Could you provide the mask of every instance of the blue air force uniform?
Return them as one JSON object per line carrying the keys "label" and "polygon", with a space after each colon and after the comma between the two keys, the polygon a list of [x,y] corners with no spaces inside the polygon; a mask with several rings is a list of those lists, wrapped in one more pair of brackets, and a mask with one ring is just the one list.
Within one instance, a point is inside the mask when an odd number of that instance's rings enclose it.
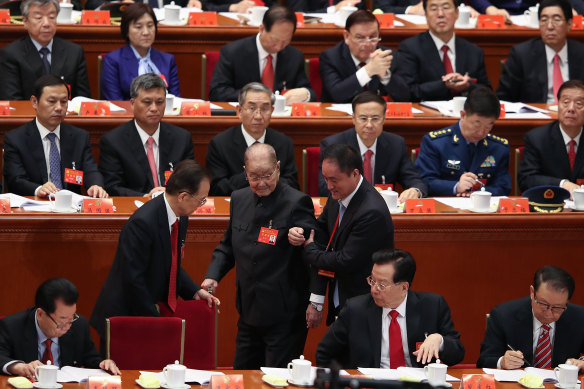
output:
{"label": "blue air force uniform", "polygon": [[453,188],[459,180],[461,175],[468,171],[477,175],[479,179],[487,179],[486,190],[497,196],[509,195],[511,187],[511,181],[509,171],[509,146],[507,140],[491,134],[476,144],[467,142],[460,132],[460,121],[453,125],[440,130],[430,132],[423,137],[419,154],[415,166],[428,186],[430,196],[452,196],[456,193]]}

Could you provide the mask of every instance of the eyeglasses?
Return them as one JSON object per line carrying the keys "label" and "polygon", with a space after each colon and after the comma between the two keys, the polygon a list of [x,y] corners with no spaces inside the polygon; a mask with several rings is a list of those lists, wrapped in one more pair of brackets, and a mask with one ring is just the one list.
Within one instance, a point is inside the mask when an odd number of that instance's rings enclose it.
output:
{"label": "eyeglasses", "polygon": [[278,169],[278,166],[276,165],[272,173],[262,176],[250,176],[246,174],[246,177],[249,182],[258,182],[263,180],[266,181],[272,178],[275,174]]}
{"label": "eyeglasses", "polygon": [[71,326],[73,323],[79,319],[79,315],[75,313],[72,320],[64,323],[59,323],[54,319],[53,319],[51,315],[47,313],[47,316],[53,321],[57,328],[58,329],[60,329]]}
{"label": "eyeglasses", "polygon": [[355,42],[359,44],[369,43],[376,44],[381,41],[381,38],[379,37],[372,37],[368,38],[360,37],[351,37],[351,39]]}
{"label": "eyeglasses", "polygon": [[370,117],[364,116],[359,116],[355,117],[356,122],[362,125],[364,125],[370,122],[374,125],[380,124],[383,120],[383,117],[379,116],[374,116]]}
{"label": "eyeglasses", "polygon": [[451,4],[444,4],[442,5],[433,5],[428,8],[427,11],[433,13],[438,13],[440,10],[445,13],[448,12],[452,11],[454,10],[454,6]]}
{"label": "eyeglasses", "polygon": [[268,114],[271,113],[271,106],[269,107],[255,107],[251,106],[253,107],[247,107],[243,108],[243,111],[250,115],[255,115],[256,112],[258,112],[263,116]]}
{"label": "eyeglasses", "polygon": [[379,291],[382,291],[386,289],[386,288],[390,288],[393,286],[399,285],[399,281],[398,283],[394,283],[389,285],[385,285],[378,282],[373,279],[372,276],[368,276],[366,279],[368,284],[371,286],[375,286]]}
{"label": "eyeglasses", "polygon": [[[204,199],[198,200],[199,206],[203,206],[207,201],[207,197],[202,198]],[[186,193],[192,197],[190,198],[194,198],[196,199],[195,195],[189,192],[185,191],[181,192],[184,193]]]}
{"label": "eyeglasses", "polygon": [[561,314],[566,311],[567,307],[556,306],[552,306],[546,303],[541,302],[537,300],[537,298],[534,293],[534,302],[547,311],[547,310],[551,310],[552,313],[557,315]]}
{"label": "eyeglasses", "polygon": [[546,16],[541,17],[539,21],[541,26],[542,25],[546,25],[551,22],[552,26],[557,26],[565,22],[565,19],[558,15],[555,15],[550,18]]}

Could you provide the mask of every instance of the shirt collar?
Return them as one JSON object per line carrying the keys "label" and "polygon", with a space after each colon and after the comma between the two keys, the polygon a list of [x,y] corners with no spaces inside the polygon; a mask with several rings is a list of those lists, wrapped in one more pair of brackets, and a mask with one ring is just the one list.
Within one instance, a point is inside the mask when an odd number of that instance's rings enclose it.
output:
{"label": "shirt collar", "polygon": [[[255,143],[256,139],[254,138],[247,132],[242,124],[241,126],[241,130],[245,141],[248,147]],[[261,143],[265,143],[266,130],[265,129],[262,135],[258,140],[257,138],[257,142]]]}
{"label": "shirt collar", "polygon": [[340,204],[341,202],[345,208],[348,208],[350,202],[361,185],[363,181],[363,177],[361,174],[360,179],[358,184],[356,187],[353,192],[343,199],[339,200]]}
{"label": "shirt collar", "polygon": [[[356,67],[359,68],[361,61],[355,57],[351,52],[350,55]],[[370,59],[367,59],[368,60],[364,61],[366,65],[368,62],[369,64]]]}
{"label": "shirt collar", "polygon": [[394,309],[390,308],[383,308],[383,315],[386,316],[388,315],[390,311],[395,310],[398,312],[399,316],[406,318],[406,310],[407,296],[408,298],[407,292],[404,300],[400,303],[398,307]]}
{"label": "shirt collar", "polygon": [[59,125],[52,131],[49,130],[45,127],[39,122],[38,118],[35,118],[35,120],[41,139],[45,139],[46,136],[50,133],[54,133],[59,141],[60,139],[60,125]]}
{"label": "shirt collar", "polygon": [[[565,145],[567,146],[568,144],[572,139],[563,129],[561,123],[559,123],[560,132],[561,134]],[[576,141],[576,146],[579,146],[580,142],[579,141],[581,137],[582,133],[582,128],[579,133],[576,137],[572,138]]]}
{"label": "shirt collar", "polygon": [[[266,51],[261,44],[260,39],[260,34],[259,32],[256,36],[256,44],[258,52],[260,58],[263,59],[269,55],[271,55],[271,54]],[[273,60],[274,60],[276,55],[272,55]]]}
{"label": "shirt collar", "polygon": [[[533,326],[534,332],[539,331],[542,325],[543,325],[536,317],[533,313],[533,309],[532,311],[533,322]],[[555,321],[547,325],[551,326],[550,327],[550,331],[554,331],[555,329],[556,322]]]}
{"label": "shirt collar", "polygon": [[[141,128],[135,119],[134,118],[134,122],[138,133],[141,139],[142,145],[145,145],[147,141],[150,136],[146,131]],[[159,145],[159,140],[160,130],[159,132],[160,126],[160,122],[157,129],[152,136],[157,146]]]}
{"label": "shirt collar", "polygon": [[563,44],[565,45],[557,53],[550,47],[548,45],[544,45],[546,53],[546,58],[548,62],[548,64],[553,64],[553,60],[556,54],[558,54],[560,58],[561,62],[562,65],[568,63],[568,59],[567,44]]}
{"label": "shirt collar", "polygon": [[146,56],[142,57],[134,47],[130,44],[129,46],[130,46],[136,58],[139,60],[143,58],[150,59],[151,49],[151,47],[149,48],[147,53]]}
{"label": "shirt collar", "polygon": [[376,139],[371,147],[368,147],[366,146],[358,135],[359,134],[355,134],[357,139],[361,156],[365,156],[364,155],[367,150],[369,150],[373,151],[373,154],[376,155],[376,153],[377,137]]}
{"label": "shirt collar", "polygon": [[169,227],[172,228],[172,226],[178,219],[178,218],[172,209],[167,199],[166,194],[167,193],[163,193],[162,195],[164,199],[167,215]]}
{"label": "shirt collar", "polygon": [[429,30],[429,33],[438,51],[441,51],[443,46],[446,45],[448,46],[450,51],[455,54],[455,33],[448,42],[445,42],[436,36]]}
{"label": "shirt collar", "polygon": [[43,47],[47,47],[52,55],[52,51],[53,39],[45,46],[43,46],[31,37],[31,40],[37,51],[38,52]]}

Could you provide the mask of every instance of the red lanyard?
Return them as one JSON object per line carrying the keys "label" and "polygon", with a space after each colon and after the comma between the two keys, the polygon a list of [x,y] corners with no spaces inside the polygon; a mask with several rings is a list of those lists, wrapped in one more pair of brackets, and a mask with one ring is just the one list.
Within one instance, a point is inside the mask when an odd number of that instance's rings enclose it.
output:
{"label": "red lanyard", "polygon": [[327,250],[327,252],[334,236],[339,223],[340,212],[340,208],[339,207],[339,212],[336,219],[334,228],[331,234],[329,241],[325,250]]}

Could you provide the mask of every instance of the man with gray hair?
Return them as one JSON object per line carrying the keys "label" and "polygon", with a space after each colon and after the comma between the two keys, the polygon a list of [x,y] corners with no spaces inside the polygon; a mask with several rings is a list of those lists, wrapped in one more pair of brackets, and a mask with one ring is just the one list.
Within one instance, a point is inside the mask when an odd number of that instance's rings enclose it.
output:
{"label": "man with gray hair", "polygon": [[262,366],[285,367],[290,360],[302,354],[307,334],[304,312],[308,303],[308,291],[309,269],[301,257],[302,248],[291,246],[287,238],[287,229],[299,224],[307,231],[315,227],[314,208],[309,196],[279,181],[282,164],[277,159],[275,150],[271,145],[256,143],[245,150],[243,170],[251,186],[232,192],[230,206],[230,222],[223,238],[213,253],[212,259],[201,287],[212,292],[216,291],[219,282],[236,264],[236,306],[239,316],[234,369],[258,369]]}
{"label": "man with gray hair", "polygon": [[153,192],[163,191],[167,179],[176,164],[185,159],[194,159],[194,154],[191,134],[186,130],[173,125],[161,122],[166,106],[166,88],[164,80],[154,73],[148,73],[136,77],[130,87],[130,96],[134,115],[134,119],[121,125],[104,135],[100,140],[99,168],[104,178],[106,189],[111,196],[152,196]]}
{"label": "man with gray hair", "polygon": [[248,186],[244,168],[244,155],[246,148],[255,143],[266,143],[274,147],[278,159],[281,163],[281,178],[283,182],[294,188],[298,188],[297,169],[294,160],[293,142],[289,137],[268,127],[269,126],[275,98],[270,89],[258,82],[253,82],[244,86],[239,92],[237,112],[242,124],[230,128],[215,136],[210,142],[206,157],[206,166],[212,174],[212,180],[210,194],[214,196],[230,196],[232,191]]}
{"label": "man with gray hair", "polygon": [[77,44],[55,37],[56,29],[56,19],[60,8],[57,0],[23,0],[21,5],[24,27],[28,32],[26,36],[11,43],[0,50],[0,100],[27,100],[31,97],[34,83],[37,79],[46,74],[53,74],[63,79],[70,87],[71,97],[80,96],[90,96],[90,91],[83,48]]}

